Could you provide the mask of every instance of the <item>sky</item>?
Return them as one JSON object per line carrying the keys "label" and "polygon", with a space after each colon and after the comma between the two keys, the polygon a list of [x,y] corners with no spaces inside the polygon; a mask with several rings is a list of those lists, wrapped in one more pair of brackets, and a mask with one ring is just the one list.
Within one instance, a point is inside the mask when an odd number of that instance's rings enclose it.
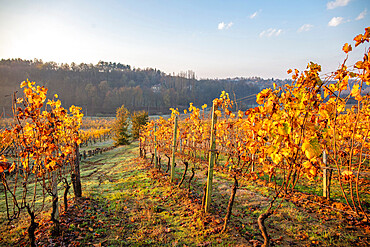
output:
{"label": "sky", "polygon": [[[205,78],[259,77],[266,78],[289,78],[286,71],[290,69],[304,70],[310,61],[320,64],[324,74],[335,70],[346,57],[341,50],[345,43],[354,44],[353,39],[357,34],[364,33],[365,27],[370,26],[370,0],[198,0],[57,0],[0,0],[0,59],[16,58],[31,59],[35,58],[60,63],[98,63],[100,60],[128,64],[136,68],[155,68],[169,74],[190,70],[194,71],[198,79]],[[364,52],[363,46],[350,53],[349,63],[361,59]]]}

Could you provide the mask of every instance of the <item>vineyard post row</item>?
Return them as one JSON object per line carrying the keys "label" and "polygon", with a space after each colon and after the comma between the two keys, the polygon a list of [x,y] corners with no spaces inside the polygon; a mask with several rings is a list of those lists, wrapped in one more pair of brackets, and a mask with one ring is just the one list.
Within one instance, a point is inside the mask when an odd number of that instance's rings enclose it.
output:
{"label": "vineyard post row", "polygon": [[[211,202],[212,187],[213,175],[213,167],[215,163],[215,155],[217,152],[215,144],[211,139],[210,146],[209,153],[210,153],[209,157],[207,177],[206,192],[206,203],[204,208],[205,212],[209,211],[209,207]],[[322,161],[325,166],[321,168],[323,173],[322,178],[323,189],[322,192],[322,196],[329,200],[330,200],[330,187],[332,178],[332,174],[333,170],[338,170],[331,167],[328,167],[327,156],[325,149],[322,153]],[[179,116],[175,115],[173,127],[173,141],[172,150],[171,173],[171,182],[175,181],[174,180],[174,170],[176,154],[177,133],[178,125],[178,117]],[[155,143],[155,155],[156,167],[158,167],[158,152],[157,148],[158,144],[156,135],[157,131],[157,123],[155,123],[153,132]],[[212,122],[211,126],[214,127],[217,122],[217,115],[213,113],[217,110],[217,106],[213,106],[212,111]],[[256,157],[255,154],[251,154],[251,160],[255,162]],[[254,172],[254,162],[252,162],[251,168],[251,172]],[[211,132],[211,138],[212,138],[216,131],[212,129]],[[180,151],[181,149],[181,138],[179,138]],[[255,139],[254,132],[253,134],[253,139]]]}
{"label": "vineyard post row", "polygon": [[[213,170],[215,162],[215,158],[217,150],[216,149],[216,131],[215,126],[217,122],[217,114],[214,112],[218,109],[217,104],[213,103],[212,112],[211,138],[210,145],[209,153],[210,153],[209,157],[207,177],[206,192],[206,198],[205,205],[204,209],[207,214],[210,208],[212,192],[213,178]],[[173,136],[172,155],[170,175],[170,181],[172,182],[174,181],[175,165],[175,159],[177,135],[178,121],[178,117],[176,114],[174,118]],[[156,135],[157,125],[155,122],[153,134],[154,138],[154,153],[155,167],[158,168],[157,145],[157,140]],[[141,140],[140,145],[141,147]],[[181,144],[180,146],[181,149]],[[181,139],[180,142],[181,143]]]}
{"label": "vineyard post row", "polygon": [[[209,153],[210,153],[209,158],[207,176],[206,202],[204,210],[208,212],[210,207],[212,190],[213,180],[213,169],[215,162],[215,155],[217,151],[215,141],[215,131],[214,127],[217,122],[217,115],[213,113],[217,110],[217,106],[213,104],[212,111],[212,122],[211,137]],[[322,196],[329,200],[330,200],[330,187],[333,168],[327,166],[327,157],[326,152],[324,149],[322,158],[325,165],[322,169],[323,171],[323,175],[322,179],[323,183],[323,189]],[[170,181],[173,182],[174,181],[176,150],[177,135],[178,123],[178,117],[179,116],[175,115],[173,129],[173,136],[172,155],[170,175]],[[155,167],[159,166],[158,165],[158,159],[156,134],[157,124],[155,124],[154,128],[155,150]],[[252,163],[251,168],[251,172],[255,172],[254,165],[255,158],[255,154],[251,154]],[[179,144],[181,150],[181,138],[179,138]],[[94,149],[91,155],[89,150],[89,156],[94,155]],[[84,155],[86,159],[86,152]],[[253,140],[254,138],[254,132],[253,134]],[[140,147],[141,145],[141,139],[140,141]],[[253,126],[255,125],[253,122]]]}

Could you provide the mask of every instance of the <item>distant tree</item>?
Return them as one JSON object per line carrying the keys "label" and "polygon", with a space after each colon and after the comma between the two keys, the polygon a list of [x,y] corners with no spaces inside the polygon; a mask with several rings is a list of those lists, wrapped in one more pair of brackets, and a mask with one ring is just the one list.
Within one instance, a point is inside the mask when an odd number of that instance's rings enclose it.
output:
{"label": "distant tree", "polygon": [[130,114],[128,110],[126,109],[124,105],[121,106],[121,107],[116,110],[116,118],[113,127],[114,136],[113,137],[115,146],[116,145],[125,145],[130,143],[130,136],[128,128],[129,128],[129,118]]}
{"label": "distant tree", "polygon": [[[142,69],[134,69],[129,66],[115,62],[100,61],[96,64],[75,63],[67,64],[58,64],[54,62],[44,62],[40,59],[26,60],[16,59],[0,59],[0,112],[10,112],[12,102],[10,97],[4,97],[19,89],[15,82],[29,79],[42,82],[40,86],[47,86],[49,95],[57,94],[66,106],[79,105],[91,116],[98,114],[111,116],[115,114],[115,109],[124,104],[129,111],[142,110],[148,110],[152,114],[168,113],[170,106],[185,110],[191,101],[198,107],[204,104],[212,105],[212,100],[220,95],[220,91],[235,92],[235,98],[243,100],[238,102],[238,107],[242,110],[251,107],[255,104],[255,98],[251,97],[262,89],[272,86],[272,81],[256,77],[247,78],[207,79],[197,80],[194,71],[182,72],[178,74],[168,75],[159,70],[150,68]],[[274,82],[278,85],[289,83],[289,81],[281,81],[274,78]]]}
{"label": "distant tree", "polygon": [[139,137],[139,133],[143,126],[144,125],[148,122],[148,112],[144,111],[137,111],[139,112],[135,112],[131,115],[132,129],[132,137],[135,139]]}

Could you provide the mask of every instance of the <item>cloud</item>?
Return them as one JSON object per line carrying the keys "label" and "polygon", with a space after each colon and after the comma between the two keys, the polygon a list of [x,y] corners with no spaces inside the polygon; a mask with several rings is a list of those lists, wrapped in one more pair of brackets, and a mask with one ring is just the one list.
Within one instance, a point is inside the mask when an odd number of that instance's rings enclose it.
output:
{"label": "cloud", "polygon": [[233,25],[233,22],[229,22],[228,24],[223,23],[225,22],[221,22],[218,24],[218,28],[219,30],[228,29]]}
{"label": "cloud", "polygon": [[218,24],[218,29],[221,30],[225,28],[225,24],[226,23],[222,22]]}
{"label": "cloud", "polygon": [[343,18],[344,17],[334,17],[329,21],[328,26],[330,26],[334,27],[339,25],[345,22]]}
{"label": "cloud", "polygon": [[359,20],[363,19],[366,15],[367,13],[367,9],[366,9],[358,15],[355,20]]}
{"label": "cloud", "polygon": [[334,1],[328,2],[327,5],[327,9],[333,9],[339,7],[345,6],[351,1],[349,0],[336,0]]}
{"label": "cloud", "polygon": [[305,24],[301,26],[297,31],[297,32],[301,33],[299,32],[303,32],[310,31],[313,27],[313,25],[309,24]]}
{"label": "cloud", "polygon": [[258,14],[257,10],[256,12],[255,12],[251,15],[248,17],[251,19],[255,18]]}
{"label": "cloud", "polygon": [[255,19],[253,18],[257,17],[257,15],[263,10],[259,10],[255,12],[248,17],[251,19]]}
{"label": "cloud", "polygon": [[260,38],[265,37],[279,36],[281,34],[283,30],[281,29],[276,29],[270,28],[268,29],[263,31],[259,34]]}

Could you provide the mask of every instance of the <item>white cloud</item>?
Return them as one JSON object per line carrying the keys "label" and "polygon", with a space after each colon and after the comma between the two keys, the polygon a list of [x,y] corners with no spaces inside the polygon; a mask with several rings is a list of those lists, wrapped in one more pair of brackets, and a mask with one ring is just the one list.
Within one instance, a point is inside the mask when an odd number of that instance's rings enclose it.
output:
{"label": "white cloud", "polygon": [[328,26],[330,26],[334,27],[339,25],[340,24],[344,23],[344,21],[343,17],[334,17],[329,21]]}
{"label": "white cloud", "polygon": [[284,30],[280,29],[276,29],[270,28],[269,29],[262,31],[259,35],[262,39],[262,37],[266,37],[279,36],[282,32]]}
{"label": "white cloud", "polygon": [[313,27],[313,25],[309,24],[305,24],[301,26],[297,31],[297,32],[301,32],[310,31]]}
{"label": "white cloud", "polygon": [[226,23],[222,22],[218,24],[218,29],[221,30],[225,28],[225,24]]}
{"label": "white cloud", "polygon": [[366,9],[358,15],[355,20],[359,20],[363,19],[366,15],[367,13],[367,9]]}
{"label": "white cloud", "polygon": [[258,14],[258,12],[254,12],[253,14],[249,16],[251,20],[252,19],[255,18]]}
{"label": "white cloud", "polygon": [[259,15],[259,13],[263,10],[259,10],[255,12],[248,17],[251,19],[253,19]]}
{"label": "white cloud", "polygon": [[333,9],[339,7],[345,6],[351,1],[349,0],[334,0],[336,1],[331,1],[327,3],[327,9]]}
{"label": "white cloud", "polygon": [[223,22],[222,22],[218,24],[218,28],[219,30],[228,29],[233,25],[233,22],[228,22],[230,23],[226,24]]}

